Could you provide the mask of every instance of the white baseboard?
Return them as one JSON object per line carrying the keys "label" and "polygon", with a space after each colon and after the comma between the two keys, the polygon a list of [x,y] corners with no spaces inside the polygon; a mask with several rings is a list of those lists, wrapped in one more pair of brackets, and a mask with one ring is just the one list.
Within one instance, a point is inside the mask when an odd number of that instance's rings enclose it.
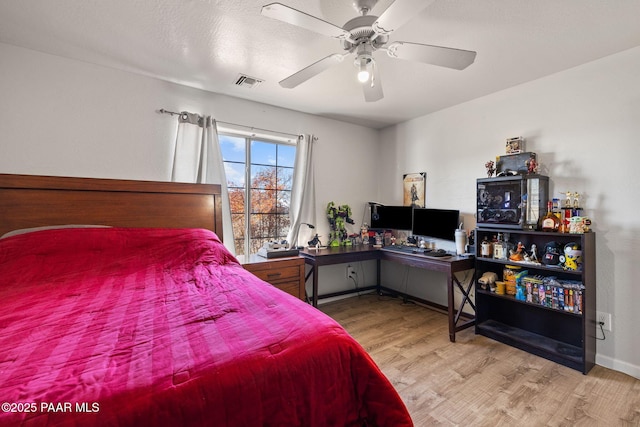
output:
{"label": "white baseboard", "polygon": [[635,378],[640,379],[640,366],[635,365],[625,362],[606,356],[596,354],[596,364],[617,371],[627,374]]}

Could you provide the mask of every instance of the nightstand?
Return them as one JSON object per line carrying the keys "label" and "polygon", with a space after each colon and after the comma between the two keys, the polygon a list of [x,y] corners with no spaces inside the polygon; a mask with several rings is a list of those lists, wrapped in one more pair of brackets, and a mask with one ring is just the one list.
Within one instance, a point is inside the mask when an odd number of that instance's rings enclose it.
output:
{"label": "nightstand", "polygon": [[304,278],[305,270],[305,265],[304,258],[300,257],[266,258],[253,254],[248,257],[240,256],[238,258],[244,268],[263,280],[273,285],[279,289],[305,301],[305,282]]}

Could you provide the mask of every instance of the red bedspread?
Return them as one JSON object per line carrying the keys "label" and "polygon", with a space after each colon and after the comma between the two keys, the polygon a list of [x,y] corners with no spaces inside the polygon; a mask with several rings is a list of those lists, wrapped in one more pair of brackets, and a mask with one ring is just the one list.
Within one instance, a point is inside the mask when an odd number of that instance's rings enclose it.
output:
{"label": "red bedspread", "polygon": [[336,322],[303,302],[280,291],[245,271],[212,233],[206,230],[82,228],[42,231],[0,239],[0,425],[102,425],[125,426],[160,425],[265,426],[411,426],[411,420],[398,394],[366,353]]}

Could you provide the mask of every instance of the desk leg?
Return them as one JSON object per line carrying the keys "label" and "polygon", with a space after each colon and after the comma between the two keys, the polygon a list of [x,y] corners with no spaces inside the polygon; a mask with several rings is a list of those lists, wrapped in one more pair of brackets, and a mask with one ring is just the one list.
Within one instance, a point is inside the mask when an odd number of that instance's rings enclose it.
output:
{"label": "desk leg", "polygon": [[317,307],[318,303],[318,268],[316,265],[312,265],[309,274],[313,275],[312,276],[312,305],[313,307]]}
{"label": "desk leg", "polygon": [[454,296],[454,292],[453,279],[454,273],[449,273],[447,280],[448,308],[448,321],[450,342],[455,342],[455,319]]}
{"label": "desk leg", "polygon": [[[466,288],[458,280],[454,273],[449,274],[448,279],[448,309],[449,331],[450,341],[455,343],[455,332],[465,329],[475,324],[475,318],[476,308],[474,303],[470,298],[470,293],[475,282],[475,269],[466,287]],[[459,326],[458,323],[463,312],[463,308],[467,303],[473,309],[474,317],[466,321]],[[463,296],[460,305],[456,311],[454,307],[454,284],[459,288]]]}
{"label": "desk leg", "polygon": [[317,307],[318,305],[318,275],[319,271],[317,266],[314,266],[313,282],[312,286],[313,298],[313,304],[312,302],[313,307]]}
{"label": "desk leg", "polygon": [[318,297],[318,288],[317,267],[315,264],[311,264],[311,268],[305,277],[305,289],[306,287],[306,283],[308,280],[309,276],[312,276],[312,289],[311,302],[313,307],[317,307]]}

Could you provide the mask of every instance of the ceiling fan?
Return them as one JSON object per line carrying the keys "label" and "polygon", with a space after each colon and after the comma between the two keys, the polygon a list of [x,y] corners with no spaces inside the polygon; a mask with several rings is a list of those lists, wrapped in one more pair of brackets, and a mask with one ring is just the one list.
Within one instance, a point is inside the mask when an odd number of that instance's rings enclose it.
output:
{"label": "ceiling fan", "polygon": [[399,41],[389,43],[389,34],[404,24],[431,4],[435,0],[395,0],[379,17],[368,14],[379,0],[354,0],[354,6],[361,15],[348,21],[342,28],[323,20],[280,3],[273,3],[263,6],[260,14],[325,35],[339,39],[345,52],[332,54],[304,68],[279,82],[283,88],[293,88],[340,62],[348,55],[355,53],[355,64],[358,69],[358,79],[363,85],[364,97],[367,102],[373,102],[384,98],[378,68],[372,53],[378,50],[386,51],[390,57],[421,62],[459,70],[464,69],[474,62],[477,52],[445,47]]}

